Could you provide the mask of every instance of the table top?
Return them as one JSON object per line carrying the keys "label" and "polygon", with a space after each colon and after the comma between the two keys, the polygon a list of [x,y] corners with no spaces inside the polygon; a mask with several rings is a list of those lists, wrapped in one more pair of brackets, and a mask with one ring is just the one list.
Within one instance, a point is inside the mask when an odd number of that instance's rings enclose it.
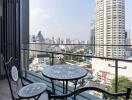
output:
{"label": "table top", "polygon": [[87,75],[87,70],[85,70],[85,69],[80,67],[76,65],[55,65],[51,66],[44,68],[43,75],[48,78],[50,79],[57,80],[63,80],[61,81],[66,80],[75,80],[80,79]]}
{"label": "table top", "polygon": [[42,83],[34,83],[30,84],[26,86],[25,86],[21,89],[20,90],[18,93],[18,96],[24,98],[28,98],[35,97],[39,95],[44,92],[45,92],[45,91],[47,88],[46,84]]}

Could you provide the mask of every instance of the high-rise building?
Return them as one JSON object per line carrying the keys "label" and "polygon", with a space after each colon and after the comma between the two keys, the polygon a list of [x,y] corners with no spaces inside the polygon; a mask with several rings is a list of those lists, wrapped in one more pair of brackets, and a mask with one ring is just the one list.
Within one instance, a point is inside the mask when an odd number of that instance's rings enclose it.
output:
{"label": "high-rise building", "polygon": [[92,50],[94,54],[95,52],[95,20],[92,20],[90,24],[90,43],[92,46]]}
{"label": "high-rise building", "polygon": [[44,38],[41,31],[39,31],[36,37],[37,42],[41,42],[40,43],[44,42]]}
{"label": "high-rise building", "polygon": [[31,42],[36,42],[36,37],[37,36],[33,35],[31,37]]}
{"label": "high-rise building", "polygon": [[[127,45],[131,45],[131,40],[130,35],[130,31],[131,30],[125,32],[125,44]],[[126,47],[129,48],[130,48],[130,46]]]}
{"label": "high-rise building", "polygon": [[57,44],[60,44],[61,40],[59,37],[56,41]]}
{"label": "high-rise building", "polygon": [[52,39],[52,44],[55,44],[55,40],[53,36]]}
{"label": "high-rise building", "polygon": [[66,44],[71,44],[71,42],[70,38],[67,38],[66,40]]}
{"label": "high-rise building", "polygon": [[61,44],[65,43],[64,42],[64,40],[61,40]]}
{"label": "high-rise building", "polygon": [[[96,47],[96,56],[106,57],[123,58],[124,58],[124,56],[125,50],[123,46],[117,46],[119,47],[113,46],[110,45],[125,45],[125,0],[96,0],[96,12],[95,29],[95,44],[99,45],[97,46]],[[103,46],[103,45],[107,45],[108,46]]]}

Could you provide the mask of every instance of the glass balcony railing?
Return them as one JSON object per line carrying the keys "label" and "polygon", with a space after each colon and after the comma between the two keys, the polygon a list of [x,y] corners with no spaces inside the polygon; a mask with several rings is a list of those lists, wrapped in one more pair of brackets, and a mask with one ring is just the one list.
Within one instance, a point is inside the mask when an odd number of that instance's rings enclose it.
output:
{"label": "glass balcony railing", "polygon": [[[22,65],[26,67],[22,67],[24,71],[29,73],[24,73],[26,74],[30,73],[31,74],[36,75],[42,79],[43,79],[43,77],[41,73],[44,69],[44,68],[49,66],[52,65],[57,65],[66,64],[77,65],[84,68],[89,71],[88,75],[82,79],[81,78],[78,82],[77,87],[78,88],[86,86],[96,86],[111,92],[121,92],[125,91],[127,87],[132,87],[132,72],[131,74],[132,66],[131,68],[132,61],[131,56],[132,58],[131,46],[126,46],[118,45],[110,46],[105,45],[100,47],[106,48],[106,46],[108,51],[106,55],[110,55],[111,56],[102,56],[100,52],[99,56],[95,56],[97,55],[95,51],[96,50],[97,50],[99,46],[98,45],[78,44],[54,44],[32,43],[28,44],[24,44],[22,45],[21,54]],[[102,97],[100,96],[102,95],[95,92],[90,93],[95,95],[93,96],[95,96]],[[74,82],[70,82],[72,83],[68,86],[72,88],[74,84]],[[116,53],[111,55],[111,52],[108,50],[116,50],[112,52],[112,53]],[[49,80],[46,82],[50,82]],[[58,83],[56,84],[60,84],[62,83]],[[102,48],[100,51],[101,52]]]}

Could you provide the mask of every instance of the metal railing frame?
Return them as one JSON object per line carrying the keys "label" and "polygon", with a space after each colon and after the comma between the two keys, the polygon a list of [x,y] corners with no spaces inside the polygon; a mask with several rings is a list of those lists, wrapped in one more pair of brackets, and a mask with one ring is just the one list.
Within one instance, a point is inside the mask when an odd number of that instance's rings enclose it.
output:
{"label": "metal railing frame", "polygon": [[[118,66],[118,62],[121,61],[132,62],[132,60],[119,59],[115,58],[102,57],[92,56],[85,55],[79,54],[67,53],[55,52],[51,52],[38,50],[24,49],[23,48],[20,50],[27,51],[41,52],[50,53],[51,55],[51,60],[52,58],[51,63],[51,65],[54,65],[54,59],[53,59],[55,54],[69,55],[74,56],[80,56],[92,58],[97,58],[110,60],[114,60],[115,62],[115,66],[108,65],[111,67],[114,67],[115,69],[115,91],[117,94],[118,90],[118,70],[119,68],[124,69],[126,69],[126,66],[122,67],[120,67]],[[83,45],[88,46],[119,46],[117,47],[122,46],[126,46],[124,47],[128,46],[126,47],[131,46],[132,46],[132,45],[103,45],[89,44],[52,44],[38,43],[24,43],[27,44],[32,44],[39,45],[37,44],[46,45],[80,45],[85,46]]]}

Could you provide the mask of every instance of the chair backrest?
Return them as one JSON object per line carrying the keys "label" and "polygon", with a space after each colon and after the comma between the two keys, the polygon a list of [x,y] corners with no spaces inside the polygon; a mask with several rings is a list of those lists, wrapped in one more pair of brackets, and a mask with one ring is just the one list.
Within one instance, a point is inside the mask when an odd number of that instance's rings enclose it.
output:
{"label": "chair backrest", "polygon": [[130,99],[131,89],[129,88],[128,87],[126,92],[118,93],[110,93],[104,90],[97,87],[84,87],[82,88],[81,88],[75,91],[68,94],[60,95],[52,95],[52,94],[49,90],[48,93],[49,100],[53,99],[52,98],[56,99],[60,99],[64,100],[66,98],[71,97],[75,95],[76,95],[76,96],[85,91],[94,91],[102,93],[105,97],[103,97],[104,100],[108,100],[106,99],[111,100],[120,100],[122,98],[125,100],[129,100]]}
{"label": "chair backrest", "polygon": [[11,93],[12,97],[13,100],[20,98],[18,96],[18,92],[20,89],[20,87],[21,89],[23,85],[22,80],[20,69],[19,62],[18,60],[12,57],[11,57],[7,63],[5,63],[5,69],[8,81]]}

